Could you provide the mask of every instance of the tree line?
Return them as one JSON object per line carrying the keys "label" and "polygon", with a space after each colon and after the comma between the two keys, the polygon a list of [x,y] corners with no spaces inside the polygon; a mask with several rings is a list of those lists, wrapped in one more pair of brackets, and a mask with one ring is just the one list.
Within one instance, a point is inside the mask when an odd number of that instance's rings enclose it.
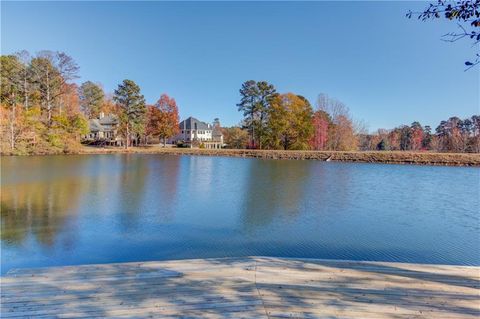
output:
{"label": "tree line", "polygon": [[[42,51],[32,56],[26,50],[15,54],[0,56],[1,85],[0,100],[1,106],[0,125],[1,135],[0,144],[2,153],[19,154],[76,153],[81,145],[81,137],[89,133],[88,120],[96,118],[102,113],[114,115],[118,121],[117,132],[124,147],[146,144],[153,137],[166,143],[167,139],[178,133],[179,127],[178,107],[175,100],[166,94],[162,94],[156,103],[148,105],[138,84],[131,80],[123,80],[113,93],[106,93],[100,84],[89,81],[76,85],[79,67],[71,57],[62,52]],[[434,130],[417,122],[388,130],[382,129],[373,134],[368,133],[363,123],[353,119],[348,108],[344,103],[325,94],[319,94],[314,107],[304,96],[292,93],[278,93],[274,85],[265,81],[250,80],[243,83],[240,89],[240,100],[236,107],[244,115],[240,125],[222,129],[226,146],[230,148],[278,149],[291,150],[330,150],[343,151],[366,150],[397,150],[455,152],[480,152],[480,116],[476,115],[466,119],[452,117],[440,123]]]}
{"label": "tree line", "polygon": [[243,83],[239,92],[241,97],[240,101],[237,105],[239,111],[243,113],[243,120],[238,127],[224,128],[225,142],[232,148],[282,149],[287,150],[317,150],[340,151],[371,150],[427,151],[450,152],[480,152],[480,116],[476,115],[463,120],[457,117],[452,117],[440,123],[433,133],[431,126],[423,126],[418,122],[414,122],[410,125],[403,125],[393,129],[381,129],[370,135],[362,121],[355,121],[350,114],[349,108],[342,102],[325,94],[318,94],[315,109],[305,97],[291,93],[279,94],[273,85],[265,81],[258,81],[250,80]]}
{"label": "tree line", "polygon": [[288,150],[327,150],[352,151],[359,149],[359,134],[365,126],[360,122],[354,121],[350,114],[348,107],[340,101],[323,94],[319,94],[315,109],[305,97],[292,93],[278,93],[273,85],[265,81],[258,81],[250,80],[244,82],[240,90],[241,100],[237,105],[239,111],[243,112],[244,118],[240,127],[225,129],[225,139],[228,144],[235,148],[281,149]]}
{"label": "tree line", "polygon": [[22,51],[15,54],[0,56],[0,75],[1,79],[0,106],[1,111],[0,122],[1,137],[0,144],[2,153],[19,154],[63,153],[76,152],[80,146],[81,137],[89,133],[88,119],[97,118],[101,113],[112,114],[119,120],[118,133],[122,138],[122,144],[127,147],[133,144],[145,143],[149,136],[165,140],[177,133],[179,120],[178,108],[174,99],[165,94],[161,95],[158,101],[152,105],[147,105],[138,85],[134,81],[124,80],[112,94],[106,94],[100,84],[88,81],[79,86],[74,82],[78,77],[79,66],[72,58],[63,52],[41,51],[34,55],[26,51]]}
{"label": "tree line", "polygon": [[423,126],[418,122],[414,122],[410,125],[402,125],[391,130],[380,129],[374,134],[360,136],[362,150],[390,150],[413,151],[427,150],[441,152],[469,152],[476,153],[480,152],[480,116],[474,115],[469,118],[463,119],[456,117],[450,117],[449,119],[441,121],[434,131],[429,125]]}

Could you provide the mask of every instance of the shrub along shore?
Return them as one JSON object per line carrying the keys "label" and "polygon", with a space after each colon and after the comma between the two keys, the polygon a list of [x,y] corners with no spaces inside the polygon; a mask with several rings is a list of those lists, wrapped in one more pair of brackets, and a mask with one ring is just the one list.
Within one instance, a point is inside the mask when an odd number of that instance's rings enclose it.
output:
{"label": "shrub along shore", "polygon": [[464,153],[442,153],[420,152],[390,151],[350,151],[346,152],[338,151],[293,151],[275,150],[221,149],[216,150],[181,148],[164,148],[154,146],[150,147],[138,147],[126,149],[120,148],[105,148],[83,147],[79,154],[104,154],[127,153],[154,154],[188,155],[209,156],[221,156],[250,158],[273,159],[306,160],[334,161],[341,162],[382,163],[391,164],[405,164],[428,165],[451,166],[480,166],[480,154]]}

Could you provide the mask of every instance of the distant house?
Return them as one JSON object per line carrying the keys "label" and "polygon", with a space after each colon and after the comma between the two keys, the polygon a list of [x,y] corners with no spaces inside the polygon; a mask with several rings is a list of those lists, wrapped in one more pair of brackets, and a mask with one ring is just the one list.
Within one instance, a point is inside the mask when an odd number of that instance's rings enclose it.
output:
{"label": "distant house", "polygon": [[111,114],[105,116],[103,112],[95,119],[91,119],[88,121],[89,127],[89,133],[83,137],[83,142],[86,143],[94,144],[113,145],[121,145],[123,140],[118,134],[119,120],[115,115]]}
{"label": "distant house", "polygon": [[197,118],[190,117],[180,122],[179,127],[179,133],[168,141],[175,144],[181,143],[189,147],[202,147],[210,149],[218,149],[223,147],[223,135],[219,127],[215,127],[210,124],[200,121]]}

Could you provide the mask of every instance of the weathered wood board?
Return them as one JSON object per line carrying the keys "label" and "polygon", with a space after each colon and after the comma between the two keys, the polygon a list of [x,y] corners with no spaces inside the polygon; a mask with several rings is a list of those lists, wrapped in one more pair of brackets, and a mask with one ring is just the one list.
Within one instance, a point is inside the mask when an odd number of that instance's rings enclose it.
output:
{"label": "weathered wood board", "polygon": [[1,318],[230,318],[441,318],[480,318],[480,267],[372,262],[274,258],[266,257],[204,259],[75,266],[29,269],[14,269],[1,278]]}

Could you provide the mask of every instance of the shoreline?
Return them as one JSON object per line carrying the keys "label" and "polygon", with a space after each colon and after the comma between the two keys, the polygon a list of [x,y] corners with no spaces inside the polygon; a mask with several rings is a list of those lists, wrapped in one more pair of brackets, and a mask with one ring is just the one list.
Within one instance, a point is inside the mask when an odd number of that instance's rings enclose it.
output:
{"label": "shoreline", "polygon": [[[127,150],[123,148],[108,147],[104,148],[83,146],[78,152],[67,153],[63,155],[128,154],[159,154],[182,155],[213,156],[238,157],[248,158],[271,159],[304,160],[311,160],[345,162],[372,163],[395,164],[426,165],[439,166],[469,166],[480,167],[480,154],[468,153],[437,153],[421,152],[399,151],[326,151],[262,150],[236,149],[196,149],[152,146],[142,147],[132,147]],[[54,154],[33,154],[36,155],[56,155]]]}

